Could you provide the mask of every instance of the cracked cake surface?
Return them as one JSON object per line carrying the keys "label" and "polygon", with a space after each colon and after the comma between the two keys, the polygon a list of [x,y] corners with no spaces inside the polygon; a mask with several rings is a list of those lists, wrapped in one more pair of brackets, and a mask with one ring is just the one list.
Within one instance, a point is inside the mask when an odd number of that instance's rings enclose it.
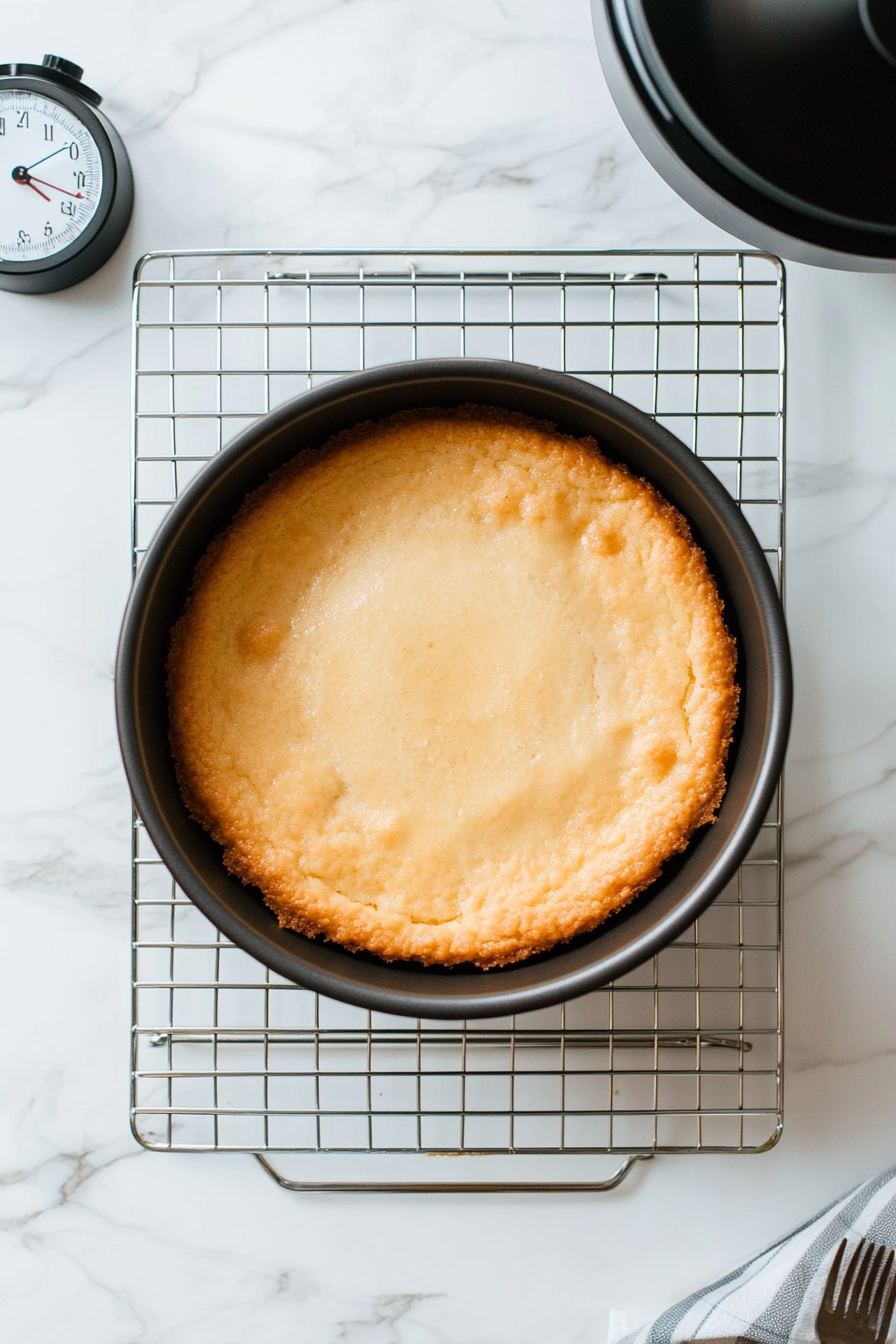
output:
{"label": "cracked cake surface", "polygon": [[227,869],[257,887],[284,926],[386,958],[489,967],[517,961],[595,927],[655,881],[665,861],[684,848],[696,828],[713,820],[725,789],[725,759],[737,710],[735,652],[714,581],[684,519],[653,487],[603,457],[596,444],[508,411],[472,407],[404,413],[344,432],[319,450],[302,453],[253,494],[199,563],[188,603],[172,634],[169,668],[171,742],[181,790],[191,813],[223,848]]}

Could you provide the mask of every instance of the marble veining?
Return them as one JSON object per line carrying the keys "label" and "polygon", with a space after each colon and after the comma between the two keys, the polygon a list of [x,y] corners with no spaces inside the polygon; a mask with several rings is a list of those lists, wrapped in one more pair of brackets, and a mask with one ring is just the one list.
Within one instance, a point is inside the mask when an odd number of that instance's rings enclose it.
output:
{"label": "marble veining", "polygon": [[727,1270],[849,1185],[893,1162],[892,1123],[896,1100],[896,1016],[893,1012],[896,590],[892,391],[896,354],[896,282],[893,277],[842,275],[789,266],[789,615],[798,687],[789,769],[786,957],[788,1070],[784,1140],[763,1157],[665,1158],[645,1165],[611,1195],[462,1197],[294,1196],[277,1189],[250,1158],[163,1156],[142,1151],[128,1134],[128,808],[111,713],[111,666],[128,581],[129,287],[134,260],[151,248],[237,246],[707,247],[730,241],[678,200],[642,159],[615,113],[593,48],[587,0],[188,0],[85,0],[77,6],[49,0],[5,12],[2,60],[39,60],[47,48],[80,61],[128,144],[137,176],[137,210],[125,243],[103,272],[63,295],[0,295],[0,601],[3,759],[0,858],[4,958],[0,1162],[0,1333],[12,1344],[304,1344],[568,1344],[606,1340],[609,1317],[634,1319]]}

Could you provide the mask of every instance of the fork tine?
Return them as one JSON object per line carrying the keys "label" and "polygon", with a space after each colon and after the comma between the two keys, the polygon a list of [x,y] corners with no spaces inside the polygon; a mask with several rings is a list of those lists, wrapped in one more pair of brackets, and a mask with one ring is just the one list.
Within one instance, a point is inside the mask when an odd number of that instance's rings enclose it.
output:
{"label": "fork tine", "polygon": [[850,1300],[846,1308],[845,1319],[851,1322],[858,1322],[860,1301],[863,1295],[868,1274],[869,1265],[875,1249],[874,1243],[867,1243],[863,1240],[864,1250],[852,1292]]}
{"label": "fork tine", "polygon": [[865,1246],[865,1239],[861,1238],[855,1250],[847,1265],[837,1299],[835,1310],[844,1316],[848,1298],[855,1279],[859,1260]]}
{"label": "fork tine", "polygon": [[868,1324],[871,1329],[876,1329],[881,1311],[881,1306],[896,1252],[890,1250],[881,1270],[875,1291],[868,1310]]}
{"label": "fork tine", "polygon": [[857,1308],[858,1318],[862,1324],[870,1323],[871,1315],[871,1305],[875,1287],[878,1282],[878,1272],[887,1248],[883,1243],[877,1246],[872,1242],[871,1247],[874,1252],[858,1299]]}
{"label": "fork tine", "polygon": [[[883,1303],[881,1316],[875,1340],[882,1344],[886,1341],[896,1299],[896,1278],[890,1280],[890,1283]],[[893,1252],[891,1252],[886,1269],[888,1273],[893,1257]]]}
{"label": "fork tine", "polygon": [[834,1258],[826,1281],[822,1304],[822,1311],[832,1312],[834,1308],[834,1299],[837,1280],[844,1253],[847,1245],[847,1238],[842,1238]]}

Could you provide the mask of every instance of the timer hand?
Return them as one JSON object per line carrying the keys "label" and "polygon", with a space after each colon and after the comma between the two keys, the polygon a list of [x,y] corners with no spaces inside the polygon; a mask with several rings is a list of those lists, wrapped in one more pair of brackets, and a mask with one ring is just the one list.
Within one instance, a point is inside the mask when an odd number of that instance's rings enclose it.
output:
{"label": "timer hand", "polygon": [[31,165],[30,165],[25,169],[28,173],[34,167],[45,161],[66,149],[69,149],[69,142],[63,145],[60,148]]}
{"label": "timer hand", "polygon": [[83,199],[83,193],[74,193],[38,178],[32,178],[28,170],[23,166],[18,166],[12,170],[12,179],[20,184],[29,186],[46,200],[52,199],[34,185],[34,181],[42,183],[41,185],[68,195],[76,199]]}
{"label": "timer hand", "polygon": [[29,186],[48,202],[52,199],[33,184],[27,171],[24,167],[18,167],[13,169],[12,176],[13,180],[19,184]]}
{"label": "timer hand", "polygon": [[40,182],[44,186],[46,186],[63,193],[72,196],[77,199],[83,199],[83,193],[72,193],[66,189],[62,188],[38,178],[32,178],[30,171],[27,175],[27,183],[30,185],[32,181]]}

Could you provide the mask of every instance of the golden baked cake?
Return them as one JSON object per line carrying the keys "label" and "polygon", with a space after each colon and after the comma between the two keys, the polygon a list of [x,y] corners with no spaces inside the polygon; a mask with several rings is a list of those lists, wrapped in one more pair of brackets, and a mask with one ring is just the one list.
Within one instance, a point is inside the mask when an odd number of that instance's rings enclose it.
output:
{"label": "golden baked cake", "polygon": [[593,440],[575,440],[526,417],[485,407],[407,412],[339,435],[322,450],[299,456],[250,497],[200,563],[187,607],[173,631],[169,668],[171,739],[182,793],[192,814],[222,846],[227,868],[259,889],[284,926],[390,959],[492,967],[522,959],[594,927],[648,886],[699,825],[712,821],[725,789],[724,764],[738,702],[734,649],[714,582],[683,518],[650,485],[603,458]]}

